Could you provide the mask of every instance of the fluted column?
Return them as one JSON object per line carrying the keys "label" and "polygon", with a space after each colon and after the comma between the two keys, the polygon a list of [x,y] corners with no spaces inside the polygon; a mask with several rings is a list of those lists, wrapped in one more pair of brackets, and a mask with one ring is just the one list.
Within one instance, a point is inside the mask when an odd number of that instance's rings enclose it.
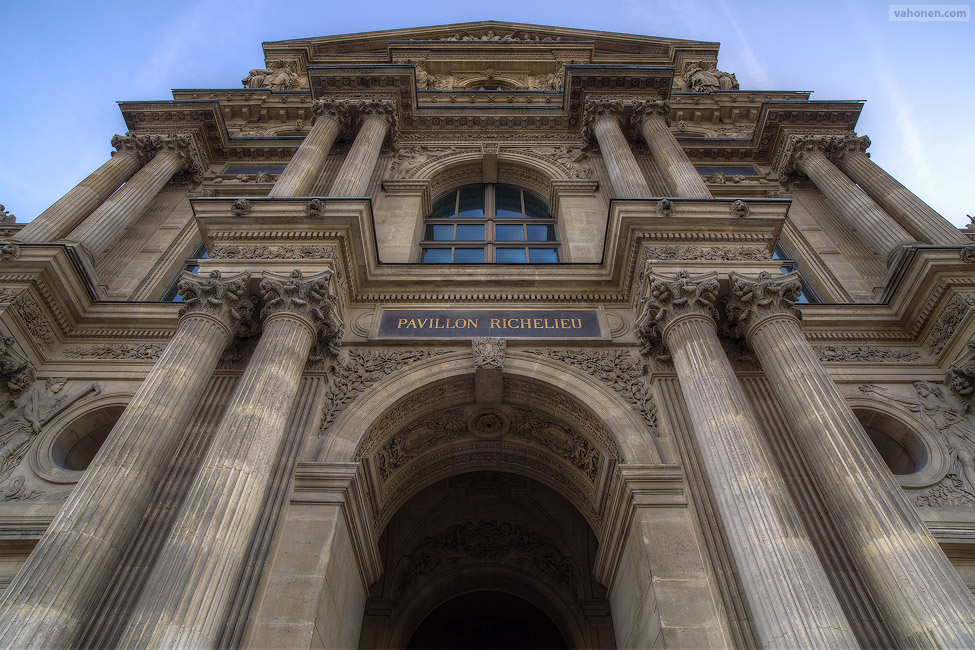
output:
{"label": "fluted column", "polygon": [[177,520],[155,564],[131,616],[129,625],[119,645],[123,647],[195,649],[215,646],[247,554],[247,549],[259,521],[262,503],[285,431],[285,426],[309,352],[319,335],[333,341],[342,333],[335,310],[336,298],[328,293],[331,269],[304,279],[298,270],[289,277],[265,272],[261,285],[265,300],[263,332],[185,500]]}
{"label": "fluted column", "polygon": [[635,107],[632,121],[637,124],[650,151],[676,197],[701,198],[713,198],[697,170],[669,128],[669,101],[647,101]]}
{"label": "fluted column", "polygon": [[642,337],[660,337],[672,356],[693,429],[752,614],[762,648],[858,648],[855,638],[815,553],[788,492],[762,444],[756,420],[716,334],[716,311],[713,305],[718,289],[716,272],[694,276],[682,271],[675,277],[650,276],[650,292],[637,326]]}
{"label": "fluted column", "polygon": [[352,146],[347,155],[329,192],[329,196],[344,197],[359,197],[365,195],[371,178],[376,166],[383,143],[394,121],[394,110],[392,102],[380,101],[363,102],[355,107],[362,122]]}
{"label": "fluted column", "polygon": [[316,121],[279,177],[267,196],[279,197],[307,196],[311,192],[315,182],[325,163],[336,138],[342,129],[344,118],[341,104],[332,99],[319,99],[312,102],[312,108]]}
{"label": "fluted column", "polygon": [[828,144],[825,140],[808,137],[795,137],[789,165],[806,175],[827,197],[835,209],[846,221],[848,226],[855,231],[859,239],[876,254],[890,261],[895,253],[903,246],[918,242],[878,206],[875,202],[848,177],[827,159],[823,151]]}
{"label": "fluted column", "polygon": [[767,273],[751,279],[732,272],[729,315],[757,355],[788,420],[805,459],[811,467],[840,528],[888,624],[904,648],[975,648],[975,600],[903,492],[802,333],[794,304],[802,289],[796,274],[774,277]]}
{"label": "fluted column", "polygon": [[610,176],[616,196],[626,198],[650,197],[651,191],[620,125],[623,107],[621,103],[596,100],[589,100],[586,104],[584,119],[584,132],[595,137]]}
{"label": "fluted column", "polygon": [[33,243],[52,242],[63,238],[108,198],[141,167],[151,154],[148,150],[149,138],[145,136],[124,136],[114,135],[110,144],[117,150],[110,159],[20,230],[17,237],[21,241]]}
{"label": "fluted column", "polygon": [[150,161],[68,235],[69,239],[83,244],[96,260],[121,236],[125,229],[140,217],[161,189],[167,184],[174,174],[192,164],[191,153],[191,138],[187,136],[153,136],[151,146],[156,153]]}
{"label": "fluted column", "polygon": [[251,301],[247,296],[247,273],[222,279],[216,270],[207,279],[185,273],[178,287],[186,300],[176,333],[137,392],[68,499],[6,591],[0,610],[0,648],[45,648],[68,647],[84,624],[83,617],[109,580],[166,473],[173,451],[178,447],[190,417],[200,399],[219,358],[241,321],[250,317]]}
{"label": "fluted column", "polygon": [[849,136],[833,142],[828,151],[829,156],[841,170],[845,173],[909,233],[919,241],[937,245],[965,245],[970,242],[960,231],[873,161],[865,151],[870,145],[870,138]]}

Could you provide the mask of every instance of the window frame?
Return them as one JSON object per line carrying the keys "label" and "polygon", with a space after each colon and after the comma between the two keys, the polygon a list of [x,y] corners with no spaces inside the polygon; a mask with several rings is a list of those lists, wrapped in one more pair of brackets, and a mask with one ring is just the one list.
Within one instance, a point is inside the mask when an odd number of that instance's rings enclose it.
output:
{"label": "window frame", "polygon": [[[556,264],[562,262],[562,247],[556,218],[548,210],[547,201],[531,190],[519,186],[501,183],[478,183],[456,187],[438,196],[434,203],[434,209],[424,218],[419,245],[419,263],[430,264]],[[521,217],[498,216],[499,189],[517,190]],[[482,189],[481,215],[474,217],[459,217],[463,192],[475,188]],[[483,225],[483,239],[457,239],[458,226],[464,225]],[[455,261],[457,249],[483,249],[483,260],[478,262]],[[522,239],[498,239],[498,226],[521,226]],[[497,250],[521,250],[524,254],[524,261],[497,261]],[[437,205],[452,194],[455,200],[452,212],[446,216],[434,216]],[[451,225],[453,239],[428,239],[433,233],[433,226]],[[450,250],[449,261],[426,260],[427,250]],[[546,240],[530,240],[528,227],[532,225],[546,227]],[[541,251],[538,255],[555,256],[551,261],[532,261],[532,251]],[[533,208],[543,208],[545,216],[529,216]]]}

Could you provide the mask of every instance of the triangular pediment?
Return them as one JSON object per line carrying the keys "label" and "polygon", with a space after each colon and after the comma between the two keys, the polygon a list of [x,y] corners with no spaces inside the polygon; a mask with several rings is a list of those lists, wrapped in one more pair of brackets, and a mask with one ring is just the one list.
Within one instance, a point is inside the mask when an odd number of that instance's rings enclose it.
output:
{"label": "triangular pediment", "polygon": [[263,43],[266,52],[294,49],[304,50],[308,59],[339,55],[386,54],[390,48],[410,44],[459,42],[472,46],[510,45],[514,43],[529,44],[586,44],[600,54],[624,54],[666,58],[672,58],[675,50],[697,50],[717,52],[717,43],[570,28],[535,25],[501,21],[479,21],[473,22],[287,40]]}

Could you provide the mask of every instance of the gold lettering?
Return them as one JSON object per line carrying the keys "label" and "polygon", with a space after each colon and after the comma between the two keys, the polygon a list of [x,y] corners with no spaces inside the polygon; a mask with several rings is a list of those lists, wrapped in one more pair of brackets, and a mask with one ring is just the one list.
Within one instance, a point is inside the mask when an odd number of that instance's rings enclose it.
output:
{"label": "gold lettering", "polygon": [[521,320],[521,327],[524,328],[532,328],[532,326],[531,319],[523,318]]}
{"label": "gold lettering", "polygon": [[493,329],[497,328],[501,328],[502,326],[500,321],[501,319],[492,318],[490,328]]}
{"label": "gold lettering", "polygon": [[579,319],[571,319],[572,327],[577,329],[581,329],[582,325],[582,320],[581,318]]}
{"label": "gold lettering", "polygon": [[507,328],[516,329],[520,329],[522,325],[515,326],[514,322],[515,323],[518,322],[517,319],[506,319],[506,326]]}
{"label": "gold lettering", "polygon": [[537,318],[533,320],[533,328],[542,328],[545,326],[538,324],[543,322],[543,319]]}
{"label": "gold lettering", "polygon": [[403,327],[403,325],[407,323],[407,319],[400,318],[398,322],[397,329],[399,329]]}
{"label": "gold lettering", "polygon": [[561,329],[562,328],[566,328],[570,326],[566,324],[569,323],[569,319],[564,318],[559,320]]}
{"label": "gold lettering", "polygon": [[465,327],[472,328],[476,329],[478,326],[478,322],[476,318],[468,318]]}

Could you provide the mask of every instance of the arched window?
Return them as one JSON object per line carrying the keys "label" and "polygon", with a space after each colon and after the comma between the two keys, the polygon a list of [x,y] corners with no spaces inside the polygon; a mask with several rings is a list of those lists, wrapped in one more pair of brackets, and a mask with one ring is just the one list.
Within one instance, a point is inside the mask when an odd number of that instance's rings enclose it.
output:
{"label": "arched window", "polygon": [[432,213],[426,218],[421,247],[421,261],[427,263],[555,263],[559,261],[559,241],[554,218],[549,214],[546,202],[531,192],[514,186],[490,183],[454,189],[440,196],[434,203]]}

